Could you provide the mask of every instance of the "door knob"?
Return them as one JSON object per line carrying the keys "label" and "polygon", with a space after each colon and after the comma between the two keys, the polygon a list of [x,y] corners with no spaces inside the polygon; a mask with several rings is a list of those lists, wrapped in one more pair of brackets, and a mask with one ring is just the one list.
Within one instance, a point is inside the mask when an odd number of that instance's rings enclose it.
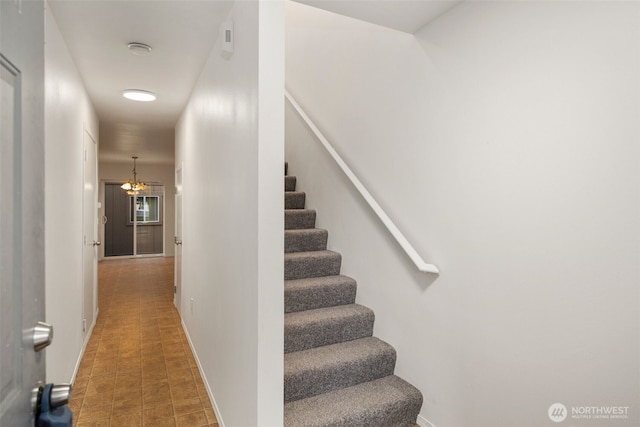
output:
{"label": "door knob", "polygon": [[180,240],[176,237],[174,237],[174,241],[176,245],[182,245],[182,241]]}
{"label": "door knob", "polygon": [[51,388],[50,396],[49,400],[52,408],[56,408],[68,404],[71,395],[72,387],[70,384],[54,384]]}
{"label": "door knob", "polygon": [[65,405],[69,402],[71,394],[71,384],[59,384],[55,385],[50,383],[45,385],[39,383],[37,387],[32,390],[32,404],[36,418],[35,426],[40,427],[71,427],[73,415],[70,409]]}
{"label": "door knob", "polygon": [[93,241],[93,246],[100,246],[101,244],[101,242],[99,241]]}
{"label": "door knob", "polygon": [[37,353],[42,350],[52,343],[53,335],[53,326],[43,322],[38,322],[33,330],[33,343],[34,349]]}

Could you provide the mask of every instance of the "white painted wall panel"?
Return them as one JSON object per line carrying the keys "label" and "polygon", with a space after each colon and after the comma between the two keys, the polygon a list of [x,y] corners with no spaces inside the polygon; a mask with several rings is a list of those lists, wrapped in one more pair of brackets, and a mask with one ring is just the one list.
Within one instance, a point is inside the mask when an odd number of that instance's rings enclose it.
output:
{"label": "white painted wall panel", "polygon": [[640,347],[639,320],[640,246],[640,57],[640,6],[635,2],[465,2],[412,36],[291,3],[287,5],[286,85],[426,261],[435,263],[443,273],[436,279],[419,274],[341,174],[312,141],[293,113],[287,112],[287,158],[311,207],[318,209],[318,226],[329,228],[329,247],[343,253],[343,271],[359,281],[358,301],[376,310],[375,333],[398,349],[398,373],[419,387],[425,398],[420,420],[440,427],[531,426],[555,425],[546,414],[551,403],[561,402],[568,406],[629,406],[629,418],[606,423],[618,427],[640,423]]}
{"label": "white painted wall panel", "polygon": [[219,39],[209,58],[176,129],[176,163],[183,166],[183,266],[181,315],[214,400],[214,404],[221,426],[274,426],[282,424],[283,332],[283,118],[283,5],[279,2],[257,2],[237,1],[229,17],[234,27],[234,55],[222,54]]}
{"label": "white painted wall panel", "polygon": [[[46,318],[55,328],[54,343],[46,350],[48,382],[69,382],[74,374],[83,347],[88,335],[82,331],[83,283],[82,267],[83,233],[82,225],[83,187],[83,128],[87,130],[98,141],[98,120],[84,87],[83,83],[50,10],[47,8],[45,17],[45,238],[46,290]],[[91,325],[91,319],[87,319],[87,333]]]}

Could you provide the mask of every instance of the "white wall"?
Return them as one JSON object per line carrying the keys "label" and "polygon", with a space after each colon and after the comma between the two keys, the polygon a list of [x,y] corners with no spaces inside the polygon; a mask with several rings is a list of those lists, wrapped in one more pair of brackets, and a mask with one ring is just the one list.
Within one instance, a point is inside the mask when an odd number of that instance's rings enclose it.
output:
{"label": "white wall", "polygon": [[[137,161],[137,168],[138,178],[148,183],[156,183],[163,184],[165,188],[163,225],[164,223],[164,252],[165,256],[173,256],[175,252],[174,238],[175,234],[175,172],[173,164],[148,164],[143,162]],[[104,182],[124,182],[132,178],[132,173],[133,163],[99,162],[99,199],[103,206],[99,210],[99,217],[104,216]],[[104,225],[99,226],[100,239],[104,242]],[[104,256],[104,245],[102,245],[99,250],[101,259]]]}
{"label": "white wall", "polygon": [[183,165],[183,267],[181,316],[210,391],[220,424],[228,426],[282,426],[283,389],[283,191],[284,133],[283,100],[284,63],[284,12],[282,2],[237,1],[229,16],[234,28],[234,52],[232,56],[222,55],[219,39],[209,58],[176,129],[176,165]]}
{"label": "white wall", "polygon": [[287,4],[286,67],[287,86],[425,259],[442,268],[438,278],[420,275],[354,191],[289,109],[287,113],[287,159],[301,189],[308,192],[308,204],[318,209],[318,226],[329,228],[329,245],[343,254],[343,271],[359,280],[358,301],[376,310],[375,333],[398,349],[397,373],[419,387],[425,398],[419,421],[442,427],[554,426],[546,412],[557,401],[570,408],[584,406],[629,406],[628,420],[566,420],[564,425],[623,426],[640,424],[639,284],[640,280],[640,62],[640,5],[636,2],[465,2],[413,36],[292,3]]}
{"label": "white wall", "polygon": [[72,378],[83,347],[88,335],[82,331],[83,308],[83,223],[82,216],[84,176],[83,171],[83,133],[85,128],[98,142],[98,120],[85,90],[84,85],[51,13],[47,7],[45,19],[45,237],[46,279],[46,321],[54,326],[55,331],[53,344],[46,349],[47,382],[69,382]]}

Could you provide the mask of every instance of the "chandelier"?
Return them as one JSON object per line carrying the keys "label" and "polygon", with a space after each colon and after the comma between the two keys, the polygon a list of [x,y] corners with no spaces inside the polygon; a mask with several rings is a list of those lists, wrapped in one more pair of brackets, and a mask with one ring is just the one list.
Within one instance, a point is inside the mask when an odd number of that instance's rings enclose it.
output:
{"label": "chandelier", "polygon": [[139,191],[145,190],[148,186],[143,182],[137,180],[136,164],[137,156],[132,156],[133,162],[133,180],[130,180],[121,185],[122,189],[126,190],[128,195],[137,195]]}

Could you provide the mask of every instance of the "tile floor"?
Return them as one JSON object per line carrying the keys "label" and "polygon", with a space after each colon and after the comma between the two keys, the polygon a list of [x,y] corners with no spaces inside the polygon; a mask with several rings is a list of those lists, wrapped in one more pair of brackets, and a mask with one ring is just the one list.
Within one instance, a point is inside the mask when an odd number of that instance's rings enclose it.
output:
{"label": "tile floor", "polygon": [[74,384],[70,406],[76,427],[99,426],[126,427],[130,426],[183,427],[218,426],[203,382],[181,326],[180,318],[173,304],[173,257],[155,257],[123,260],[107,260],[99,263],[98,305],[99,316],[84,355]]}

